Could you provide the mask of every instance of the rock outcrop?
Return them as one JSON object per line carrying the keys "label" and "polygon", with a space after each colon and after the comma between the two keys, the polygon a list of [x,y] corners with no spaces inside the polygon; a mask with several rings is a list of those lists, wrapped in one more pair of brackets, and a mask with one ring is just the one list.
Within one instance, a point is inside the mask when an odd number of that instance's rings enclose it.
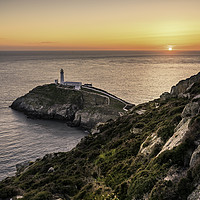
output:
{"label": "rock outcrop", "polygon": [[63,86],[63,87],[53,84],[39,86],[35,88],[27,94],[17,99],[12,103],[11,108],[20,111],[24,113],[29,117],[33,118],[46,119],[51,119],[62,120],[68,123],[68,125],[75,126],[80,126],[84,128],[89,130],[94,127],[97,123],[101,122],[105,122],[110,119],[114,119],[119,116],[119,112],[124,112],[123,107],[126,105],[121,102],[96,92],[88,91],[85,89],[79,90],[74,90]]}
{"label": "rock outcrop", "polygon": [[182,96],[180,95],[185,94],[185,98],[195,83],[199,83],[200,77],[200,71],[198,74],[191,77],[185,80],[180,81],[177,85],[172,87],[171,90],[170,94],[174,96],[178,96],[178,95]]}
{"label": "rock outcrop", "polygon": [[176,126],[179,127],[174,129],[177,129],[174,133],[172,137],[170,137],[168,141],[167,141],[158,155],[158,156],[163,152],[167,150],[171,150],[176,147],[180,145],[183,141],[187,133],[188,130],[189,132],[189,124],[191,120],[189,119],[185,120],[187,121],[183,120]]}

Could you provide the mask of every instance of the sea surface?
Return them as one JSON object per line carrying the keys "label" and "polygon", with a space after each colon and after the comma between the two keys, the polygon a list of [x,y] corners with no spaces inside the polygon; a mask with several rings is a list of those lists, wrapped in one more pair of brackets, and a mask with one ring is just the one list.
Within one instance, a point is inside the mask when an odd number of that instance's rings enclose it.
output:
{"label": "sea surface", "polygon": [[59,72],[62,67],[64,69],[66,81],[79,81],[85,83],[92,83],[94,87],[98,87],[111,93],[131,103],[138,104],[158,98],[164,92],[169,92],[171,87],[181,80],[196,74],[200,71],[200,52],[188,53],[175,55],[172,53],[164,55],[159,53],[151,52],[96,52],[0,52],[0,79],[1,83],[0,92],[0,181],[4,178],[15,174],[15,165],[24,161],[30,160],[32,161],[49,153],[71,150],[87,133],[79,129],[67,127],[65,123],[45,120],[36,120],[30,119],[20,113],[9,108],[11,104],[16,98],[25,94],[36,86],[51,83],[53,83],[55,79],[59,79]]}

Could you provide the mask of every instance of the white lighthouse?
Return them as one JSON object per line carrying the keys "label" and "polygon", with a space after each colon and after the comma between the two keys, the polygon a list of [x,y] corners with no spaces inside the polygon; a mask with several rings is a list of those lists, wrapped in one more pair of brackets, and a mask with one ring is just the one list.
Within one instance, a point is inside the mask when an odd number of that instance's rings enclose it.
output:
{"label": "white lighthouse", "polygon": [[[77,90],[80,90],[82,85],[82,82],[68,82],[70,81],[64,82],[64,71],[62,68],[60,71],[60,84],[63,85],[67,86],[72,87]],[[59,81],[55,80],[55,84],[58,84],[58,82]]]}
{"label": "white lighthouse", "polygon": [[62,68],[60,71],[60,84],[64,84],[64,70]]}

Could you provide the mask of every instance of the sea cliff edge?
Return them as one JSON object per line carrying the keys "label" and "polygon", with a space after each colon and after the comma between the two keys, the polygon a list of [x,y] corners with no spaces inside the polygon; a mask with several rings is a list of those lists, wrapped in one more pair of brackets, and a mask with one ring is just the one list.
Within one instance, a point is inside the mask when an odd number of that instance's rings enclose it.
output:
{"label": "sea cliff edge", "polygon": [[105,122],[108,120],[112,120],[122,115],[129,109],[134,106],[123,100],[105,91],[92,87],[84,87],[80,90],[76,90],[72,88],[63,85],[57,84],[48,84],[36,87],[24,96],[18,98],[12,103],[11,108],[25,113],[28,117],[40,119],[48,119],[61,120],[67,123],[68,125],[73,126],[81,127],[85,129],[90,130],[95,127],[96,124]]}

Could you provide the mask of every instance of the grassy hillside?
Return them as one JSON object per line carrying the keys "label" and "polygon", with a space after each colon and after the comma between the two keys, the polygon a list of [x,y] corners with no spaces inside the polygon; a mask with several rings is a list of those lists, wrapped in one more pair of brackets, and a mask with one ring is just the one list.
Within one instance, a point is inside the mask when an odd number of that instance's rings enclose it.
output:
{"label": "grassy hillside", "polygon": [[106,200],[115,199],[126,200],[139,199],[162,200],[166,199],[175,200],[179,199],[186,200],[191,193],[197,188],[200,180],[200,159],[195,152],[198,152],[200,136],[200,104],[198,96],[199,94],[200,82],[196,82],[187,92],[190,98],[168,96],[168,98],[161,98],[135,107],[128,113],[123,116],[99,126],[99,133],[85,137],[74,149],[69,152],[56,153],[50,154],[32,163],[27,167],[23,168],[19,171],[17,176],[3,180],[0,184],[0,197],[3,198],[19,195],[23,195],[23,199],[38,200],[67,199],[82,200],[80,199],[89,200],[93,199]]}

